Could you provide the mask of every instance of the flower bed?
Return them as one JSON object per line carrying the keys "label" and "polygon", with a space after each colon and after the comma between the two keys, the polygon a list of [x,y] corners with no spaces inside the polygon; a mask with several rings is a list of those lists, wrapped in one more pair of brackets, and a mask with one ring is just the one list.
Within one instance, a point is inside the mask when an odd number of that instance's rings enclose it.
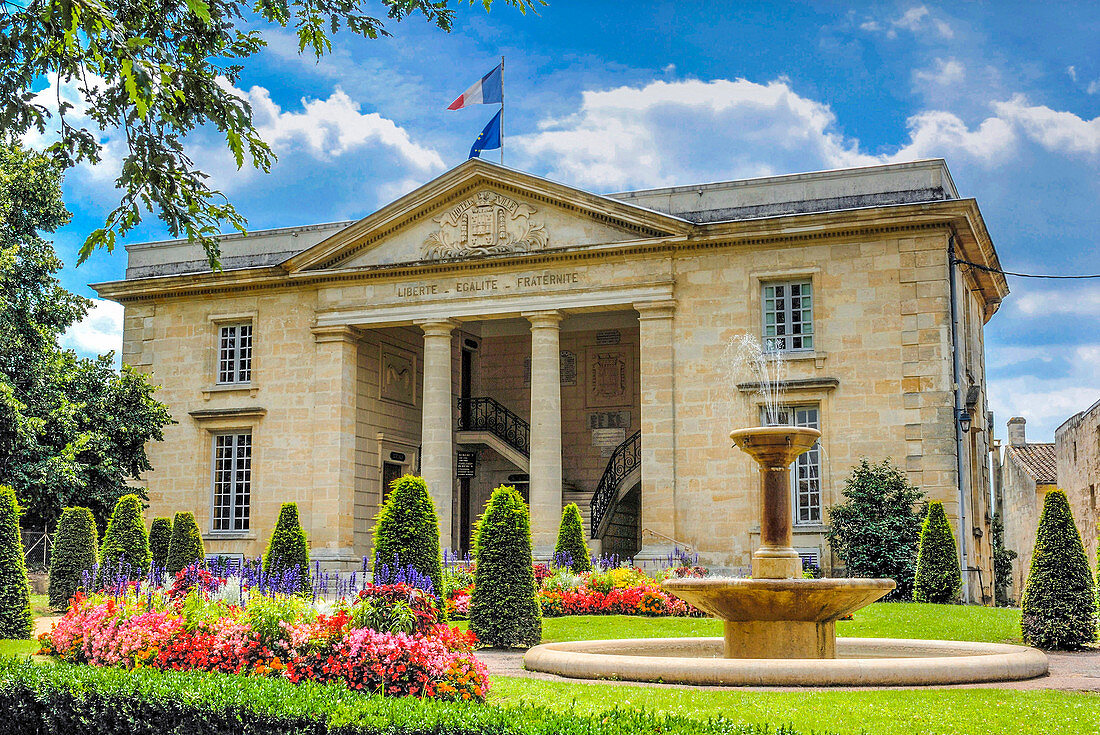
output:
{"label": "flower bed", "polygon": [[247,608],[218,598],[225,581],[184,571],[170,590],[134,586],[118,596],[76,594],[65,616],[40,638],[43,652],[60,660],[103,667],[216,672],[285,678],[291,681],[341,682],[351,689],[375,693],[482,702],[489,691],[486,669],[472,654],[477,637],[442,624],[435,596],[404,584],[366,585],[352,600],[331,604],[329,612],[320,612],[301,597],[277,594],[250,596]]}

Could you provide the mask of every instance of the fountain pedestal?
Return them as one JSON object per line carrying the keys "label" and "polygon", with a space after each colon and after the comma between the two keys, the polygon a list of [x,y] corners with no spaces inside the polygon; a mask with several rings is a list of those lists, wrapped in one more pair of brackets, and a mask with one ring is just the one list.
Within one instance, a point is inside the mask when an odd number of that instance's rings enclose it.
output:
{"label": "fountain pedestal", "polygon": [[736,445],[755,459],[759,465],[761,501],[760,546],[752,556],[752,579],[671,579],[662,584],[668,591],[724,622],[724,657],[746,659],[772,658],[815,659],[836,658],[835,621],[889,593],[896,586],[892,579],[802,579],[802,562],[792,544],[792,515],[789,467],[798,456],[812,448],[821,435],[818,430],[794,427],[760,427],[733,431],[730,436]]}

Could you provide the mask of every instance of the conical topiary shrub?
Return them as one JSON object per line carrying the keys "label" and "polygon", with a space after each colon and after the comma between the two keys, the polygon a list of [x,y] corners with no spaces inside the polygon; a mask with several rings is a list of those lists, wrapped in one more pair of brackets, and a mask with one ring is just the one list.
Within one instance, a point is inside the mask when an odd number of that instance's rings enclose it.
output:
{"label": "conical topiary shrub", "polygon": [[1064,491],[1052,490],[1046,494],[1037,530],[1037,535],[1030,568],[1023,592],[1021,625],[1024,642],[1047,649],[1073,649],[1093,641],[1097,631],[1097,608],[1095,585],[1081,538]]}
{"label": "conical topiary shrub", "polygon": [[167,561],[172,531],[172,523],[171,519],[163,517],[153,519],[149,535],[149,540],[151,556],[151,562],[154,568],[161,569],[165,568]]}
{"label": "conical topiary shrub", "polygon": [[568,563],[574,573],[578,574],[592,571],[593,567],[587,546],[584,541],[582,520],[579,508],[575,503],[570,503],[564,508],[557,538],[554,555],[556,562],[560,564]]}
{"label": "conical topiary shrub", "polygon": [[119,574],[119,570],[130,579],[141,579],[149,572],[151,561],[148,536],[145,525],[141,500],[136,494],[127,494],[120,498],[114,508],[104,535],[100,556],[101,568],[108,578],[113,579]]}
{"label": "conical topiary shrub", "polygon": [[49,602],[53,608],[65,608],[76,591],[82,588],[84,572],[94,570],[98,560],[97,549],[97,531],[91,510],[84,507],[71,507],[65,509],[60,517],[55,534],[49,569]]}
{"label": "conical topiary shrub", "polygon": [[165,569],[168,574],[174,575],[191,564],[205,561],[205,550],[197,522],[193,513],[189,512],[177,512],[172,523],[170,540],[165,565]]}
{"label": "conical topiary shrub", "polygon": [[33,628],[27,573],[19,523],[20,509],[13,488],[0,485],[0,639],[30,639]]}
{"label": "conical topiary shrub", "polygon": [[391,491],[378,516],[373,535],[374,553],[374,564],[376,572],[383,565],[411,566],[419,573],[430,578],[436,595],[443,595],[442,564],[438,516],[426,484],[421,477],[406,475],[391,482]]}
{"label": "conical topiary shrub", "polygon": [[932,500],[922,527],[914,583],[914,598],[915,602],[948,603],[956,601],[961,588],[961,573],[956,541],[941,502]]}
{"label": "conical topiary shrub", "polygon": [[299,521],[297,505],[292,502],[282,504],[278,519],[263,557],[263,569],[266,574],[283,574],[287,569],[299,568],[299,593],[308,594],[312,592],[312,583],[309,568],[309,550],[307,537]]}
{"label": "conical topiary shrub", "polygon": [[476,563],[474,589],[469,611],[470,627],[482,644],[492,647],[511,648],[527,648],[540,643],[542,632],[541,611],[536,596],[537,589],[533,570],[529,512],[521,496],[512,486],[502,486],[493,491],[485,512],[478,521],[474,539]]}

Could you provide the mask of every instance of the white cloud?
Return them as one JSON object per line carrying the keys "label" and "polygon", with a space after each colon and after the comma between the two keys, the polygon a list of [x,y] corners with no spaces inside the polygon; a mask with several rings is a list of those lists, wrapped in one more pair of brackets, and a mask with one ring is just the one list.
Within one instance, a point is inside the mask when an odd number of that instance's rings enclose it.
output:
{"label": "white cloud", "polygon": [[97,356],[115,350],[116,363],[121,354],[123,326],[123,306],[109,300],[91,299],[92,307],[81,321],[73,325],[61,336],[60,343],[62,347],[74,350],[82,356]]}
{"label": "white cloud", "polygon": [[950,24],[941,18],[934,16],[926,5],[917,5],[909,8],[901,15],[884,23],[873,20],[867,20],[859,26],[861,30],[874,33],[885,32],[886,37],[892,39],[897,37],[899,29],[918,34],[928,30],[934,31],[937,35],[945,39],[950,39],[954,37],[954,31]]}
{"label": "white cloud", "polygon": [[1100,78],[1089,83],[1086,89],[1086,92],[1091,95],[1095,94],[1100,93]]}
{"label": "white cloud", "polygon": [[973,131],[955,114],[944,111],[926,111],[913,116],[907,121],[910,137],[910,141],[884,160],[899,161],[933,157],[945,157],[953,153],[959,153],[986,163],[991,163],[1012,152],[1016,141],[1016,136],[1011,126],[1005,121],[995,117],[986,118]]}
{"label": "white cloud", "polygon": [[1029,105],[1023,96],[1018,95],[1005,102],[994,103],[993,108],[998,115],[1018,126],[1031,138],[1047,149],[1067,153],[1082,153],[1093,155],[1100,153],[1100,116],[1087,121],[1068,111],[1057,111],[1042,105]]}
{"label": "white cloud", "polygon": [[962,83],[965,77],[963,65],[955,59],[948,59],[936,58],[933,62],[933,67],[925,70],[914,70],[913,75],[915,80],[942,86]]}
{"label": "white cloud", "polygon": [[1066,72],[1073,82],[1077,82],[1077,73],[1075,65],[1071,65],[1067,67]]}
{"label": "white cloud", "polygon": [[1015,296],[1011,302],[1013,307],[1025,316],[1074,315],[1081,317],[1095,318],[1100,312],[1100,285],[1088,285],[1072,290],[1065,288],[1054,291],[1028,291]]}

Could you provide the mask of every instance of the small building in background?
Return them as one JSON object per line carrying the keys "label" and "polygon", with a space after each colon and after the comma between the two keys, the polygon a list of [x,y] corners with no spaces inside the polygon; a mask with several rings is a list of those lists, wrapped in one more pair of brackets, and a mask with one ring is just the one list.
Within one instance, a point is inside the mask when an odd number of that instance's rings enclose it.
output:
{"label": "small building in background", "polygon": [[1055,432],[1055,444],[1058,484],[1066,493],[1078,528],[1081,533],[1090,564],[1095,567],[1097,563],[1099,513],[1097,495],[1100,488],[1100,399],[1086,410],[1078,413],[1062,424]]}
{"label": "small building in background", "polygon": [[1054,443],[1027,443],[1026,438],[1026,420],[1022,417],[1014,417],[1008,420],[1007,445],[1000,469],[1001,475],[1000,482],[1005,548],[1015,551],[1019,555],[1013,563],[1012,588],[1009,593],[1016,602],[1020,600],[1030,564],[1040,514],[1045,494],[1059,485]]}

